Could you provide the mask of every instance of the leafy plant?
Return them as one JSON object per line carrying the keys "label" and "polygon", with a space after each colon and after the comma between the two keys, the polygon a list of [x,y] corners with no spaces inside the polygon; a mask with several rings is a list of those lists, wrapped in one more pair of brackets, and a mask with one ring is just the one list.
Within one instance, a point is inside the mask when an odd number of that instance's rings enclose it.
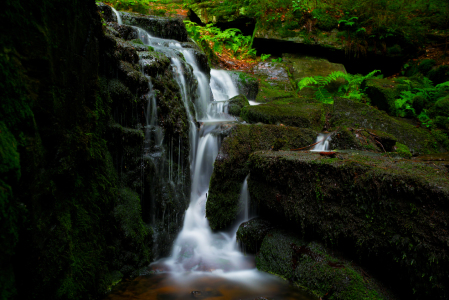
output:
{"label": "leafy plant", "polygon": [[[434,103],[439,96],[441,96],[443,92],[449,90],[449,81],[433,86],[431,80],[425,77],[423,77],[422,87],[413,87],[410,80],[402,81],[408,85],[408,90],[402,91],[399,98],[395,102],[395,106],[397,110],[397,116],[404,117],[408,116],[412,117],[416,117],[416,113],[415,109],[416,103],[413,101],[419,97],[423,98],[426,102],[430,103]],[[428,114],[428,109],[423,109],[417,117],[426,127],[430,127],[432,123]]]}
{"label": "leafy plant", "polygon": [[251,36],[244,36],[238,28],[230,28],[222,31],[218,28],[213,26],[213,24],[208,24],[204,27],[200,26],[193,22],[186,20],[184,21],[187,31],[192,38],[197,42],[205,41],[212,45],[214,51],[220,53],[225,49],[229,50],[233,56],[239,57],[256,56],[256,50],[251,47]]}
{"label": "leafy plant", "polygon": [[[336,96],[353,99],[356,100],[361,101],[365,91],[361,89],[360,86],[363,81],[372,77],[377,73],[381,71],[375,70],[364,76],[359,74],[353,75],[349,74],[339,71],[335,71],[325,77],[321,76],[306,77],[302,79],[298,82],[298,90],[302,90],[303,88],[310,87],[316,89],[315,98],[320,101],[327,104],[333,104],[333,98]],[[338,89],[336,93],[329,92],[326,86],[340,78],[344,79],[345,81]]]}
{"label": "leafy plant", "polygon": [[272,54],[262,54],[261,56],[261,60],[264,61],[268,59],[271,55]]}
{"label": "leafy plant", "polygon": [[272,62],[282,62],[282,58],[280,57],[276,58],[278,59],[272,59]]}

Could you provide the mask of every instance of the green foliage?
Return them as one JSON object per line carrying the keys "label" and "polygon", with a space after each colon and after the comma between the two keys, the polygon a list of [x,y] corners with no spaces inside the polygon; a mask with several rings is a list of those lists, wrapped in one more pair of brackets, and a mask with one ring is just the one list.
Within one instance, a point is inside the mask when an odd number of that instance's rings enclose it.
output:
{"label": "green foliage", "polygon": [[262,54],[261,56],[261,60],[264,61],[268,59],[271,55],[272,54]]}
{"label": "green foliage", "polygon": [[411,80],[403,80],[408,86],[408,90],[402,91],[399,99],[396,99],[395,104],[398,116],[403,117],[417,117],[425,127],[432,127],[434,121],[429,115],[429,108],[447,91],[449,91],[449,81],[433,86],[431,81],[428,78],[424,77],[423,84],[421,87],[412,87]]}
{"label": "green foliage", "polygon": [[282,57],[278,57],[277,59],[272,59],[272,62],[282,62]]}
{"label": "green foliage", "polygon": [[193,22],[186,20],[184,20],[188,34],[193,39],[198,43],[205,41],[212,44],[214,52],[222,53],[224,49],[231,51],[231,54],[237,57],[243,58],[248,57],[254,57],[256,54],[256,50],[251,47],[251,36],[244,36],[239,29],[231,28],[222,31],[218,28],[213,26],[213,24],[208,24],[204,27],[200,26]]}
{"label": "green foliage", "polygon": [[[315,98],[320,101],[327,104],[333,104],[333,97],[337,96],[356,100],[361,101],[364,96],[364,91],[360,87],[361,83],[365,80],[370,78],[374,76],[380,70],[375,70],[364,76],[359,74],[353,75],[338,71],[333,72],[325,77],[322,76],[306,77],[302,79],[298,82],[298,90],[302,90],[303,88],[310,87],[316,89]],[[326,88],[326,86],[335,81],[340,80],[338,79],[343,79],[345,82],[341,84],[338,90],[335,94],[330,93]]]}

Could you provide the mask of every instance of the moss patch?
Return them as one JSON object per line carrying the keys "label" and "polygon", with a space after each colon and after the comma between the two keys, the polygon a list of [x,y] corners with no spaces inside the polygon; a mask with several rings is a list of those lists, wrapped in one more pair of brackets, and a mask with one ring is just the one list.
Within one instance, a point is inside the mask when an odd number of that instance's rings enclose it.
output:
{"label": "moss patch", "polygon": [[284,103],[287,99],[283,101],[276,102],[254,106],[247,106],[242,110],[241,117],[246,121],[252,123],[262,122],[268,124],[281,124],[303,128],[311,128],[315,130],[320,130],[323,128],[325,119],[324,117],[325,113],[324,105],[319,103],[306,103],[297,99],[291,100],[295,102]]}
{"label": "moss patch", "polygon": [[307,243],[299,239],[293,235],[281,230],[273,230],[268,232],[264,239],[259,253],[256,257],[256,264],[258,269],[263,271],[275,273],[293,282],[301,287],[317,296],[332,299],[388,299],[382,295],[379,287],[371,280],[367,279],[362,272],[349,262],[342,259],[338,259],[330,255],[323,246],[315,242]]}

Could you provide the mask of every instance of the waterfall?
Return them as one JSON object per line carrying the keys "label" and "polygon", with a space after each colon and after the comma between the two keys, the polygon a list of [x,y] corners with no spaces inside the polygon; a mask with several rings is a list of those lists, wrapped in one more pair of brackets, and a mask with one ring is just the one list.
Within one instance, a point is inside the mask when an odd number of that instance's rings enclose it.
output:
{"label": "waterfall", "polygon": [[309,151],[328,151],[329,149],[329,143],[331,139],[331,134],[329,133],[325,134],[323,133],[319,133],[317,137],[316,142],[317,144]]}
{"label": "waterfall", "polygon": [[122,25],[122,20],[120,15],[118,11],[113,8],[115,7],[110,6],[113,12],[115,13],[117,20],[118,25]]}
{"label": "waterfall", "polygon": [[[194,297],[197,291],[190,289],[203,279],[212,278],[211,285],[216,278],[226,287],[231,285],[237,287],[235,295],[229,294],[227,298],[241,298],[254,299],[255,295],[273,293],[273,283],[279,284],[279,296],[289,288],[285,285],[281,285],[280,281],[272,276],[256,270],[250,258],[239,251],[236,239],[237,228],[228,233],[222,232],[214,233],[209,226],[205,211],[210,179],[212,175],[214,162],[218,154],[222,139],[217,133],[224,122],[235,121],[227,113],[227,101],[239,93],[227,72],[220,70],[210,70],[210,84],[207,77],[199,68],[192,49],[185,48],[177,41],[153,37],[143,29],[137,28],[138,34],[143,43],[153,47],[155,51],[162,52],[170,58],[173,76],[179,87],[183,103],[188,116],[189,127],[190,151],[189,155],[191,180],[190,204],[185,214],[182,229],[173,245],[170,257],[161,260],[152,264],[158,271],[159,265],[164,270],[170,269],[169,276],[175,283],[174,291],[189,289],[183,296]],[[149,92],[147,96],[145,154],[155,162],[157,180],[168,181],[169,186],[175,186],[176,172],[172,163],[177,159],[179,169],[181,164],[181,138],[178,147],[178,158],[174,154],[175,147],[173,137],[165,143],[167,150],[162,149],[163,139],[162,129],[158,126],[156,98],[153,91],[151,78],[149,78]],[[249,199],[247,177],[243,183],[241,200],[244,206],[244,220],[249,218]],[[190,72],[194,75],[198,85],[197,90],[193,91],[185,75]],[[161,215],[163,219],[174,218],[164,209]],[[194,115],[201,124],[198,130],[196,125]],[[183,184],[177,176],[177,188]],[[146,285],[145,289],[158,289],[154,286]],[[191,110],[190,102],[195,103],[195,111]],[[160,236],[161,232],[155,230],[154,236]],[[159,298],[159,294],[152,292],[152,296]],[[120,15],[114,10],[120,23]],[[163,151],[168,152],[166,159]],[[161,291],[162,296],[167,291]],[[185,60],[181,59],[181,53]]]}
{"label": "waterfall", "polygon": [[243,206],[244,212],[243,218],[243,222],[247,221],[249,219],[250,201],[250,196],[249,194],[247,181],[249,177],[249,175],[247,175],[242,185],[242,187],[240,195],[240,202]]}

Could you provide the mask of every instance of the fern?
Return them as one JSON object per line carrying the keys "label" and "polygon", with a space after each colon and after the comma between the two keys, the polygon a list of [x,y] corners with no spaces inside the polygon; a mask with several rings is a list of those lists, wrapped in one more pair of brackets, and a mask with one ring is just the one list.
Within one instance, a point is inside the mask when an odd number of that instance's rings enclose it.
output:
{"label": "fern", "polygon": [[[360,101],[364,95],[362,89],[361,91],[360,86],[363,81],[372,77],[377,73],[381,71],[375,70],[364,76],[358,74],[354,75],[349,74],[339,71],[335,71],[325,77],[322,76],[306,77],[300,80],[297,85],[299,91],[306,87],[309,87],[317,89],[315,96],[316,99],[324,103],[328,103],[333,104],[333,96],[338,96],[352,99]],[[336,94],[332,94],[324,87],[332,82],[337,80],[341,78],[346,82],[340,86]]]}

